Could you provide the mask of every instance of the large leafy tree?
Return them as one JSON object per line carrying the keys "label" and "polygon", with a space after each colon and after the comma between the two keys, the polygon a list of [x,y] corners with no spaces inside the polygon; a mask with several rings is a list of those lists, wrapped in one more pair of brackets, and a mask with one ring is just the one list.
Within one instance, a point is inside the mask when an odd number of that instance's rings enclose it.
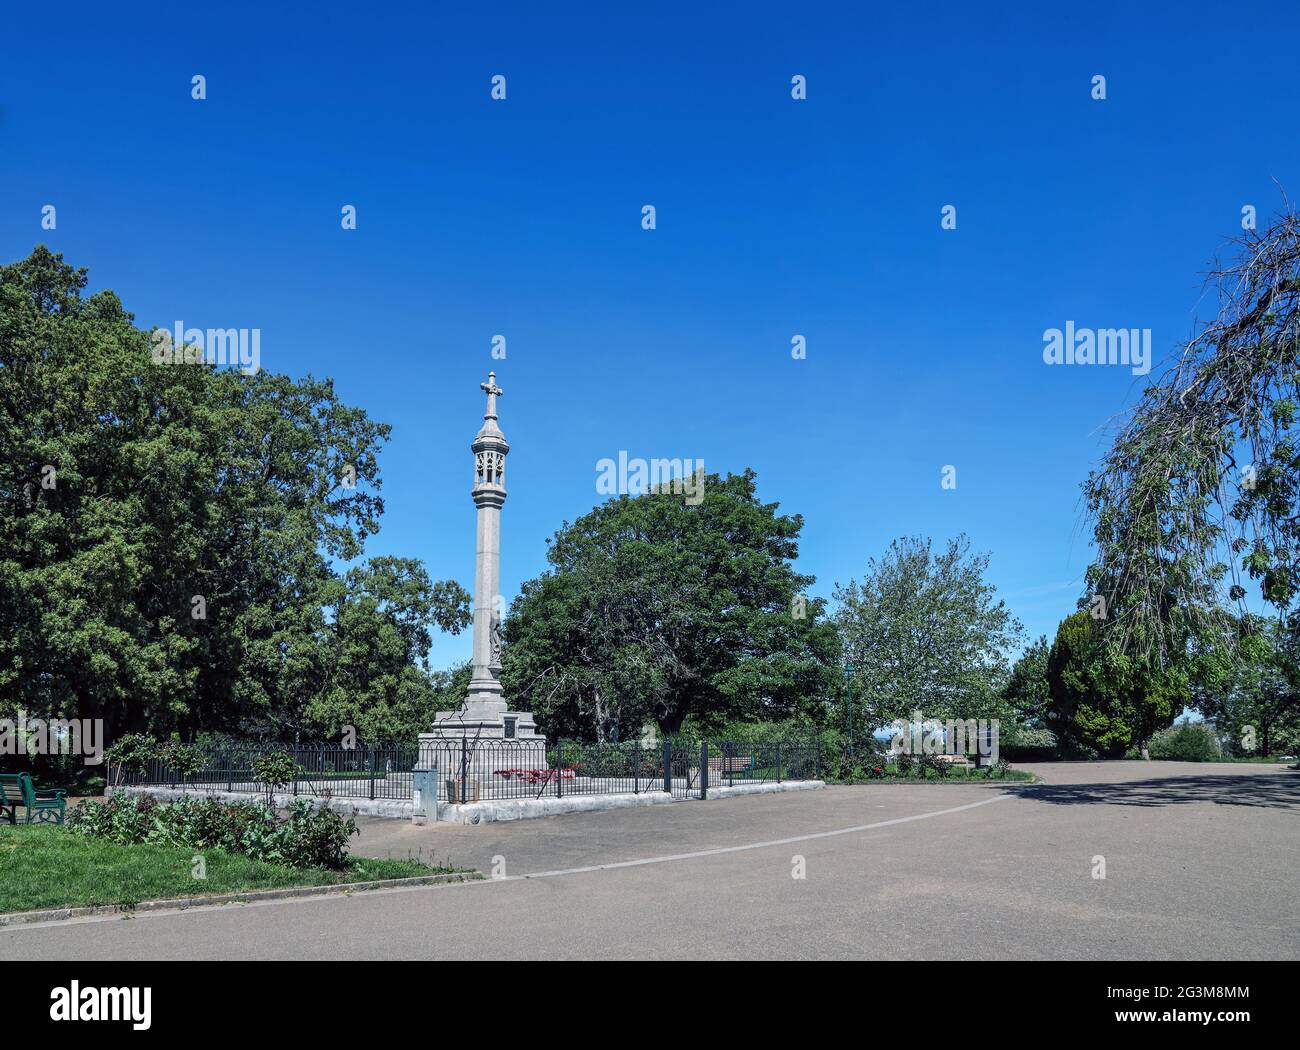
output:
{"label": "large leafy tree", "polygon": [[1101,622],[1088,610],[1078,611],[1061,622],[1047,658],[1047,683],[1050,699],[1043,718],[1066,754],[1121,756],[1134,746],[1146,756],[1146,745],[1156,731],[1169,725],[1190,699],[1190,682],[1184,667],[1161,667],[1153,661],[1135,657],[1105,643]]}
{"label": "large leafy tree", "polygon": [[753,471],[741,475],[705,476],[702,500],[695,502],[669,489],[610,500],[559,531],[548,546],[549,571],[524,585],[504,626],[503,679],[507,692],[533,711],[548,732],[606,740],[627,738],[651,720],[668,734],[680,732],[688,716],[704,724],[730,719],[773,720],[819,709],[835,681],[836,638],[820,599],[802,598],[813,579],[793,570],[802,517],[777,514],[777,504],[758,501]]}
{"label": "large leafy tree", "polygon": [[1013,665],[1003,690],[1003,696],[1019,723],[1031,728],[1045,727],[1044,719],[1050,703],[1050,694],[1047,673],[1050,645],[1046,636],[1041,636],[1029,645]]}
{"label": "large leafy tree", "polygon": [[1246,615],[1237,622],[1239,642],[1236,652],[1237,658],[1226,666],[1224,674],[1205,683],[1199,681],[1193,704],[1223,732],[1233,754],[1266,755],[1294,749],[1300,738],[1300,646],[1294,633],[1278,618]]}
{"label": "large leafy tree", "polygon": [[[391,699],[394,663],[420,656],[417,619],[454,628],[465,621],[467,599],[455,584],[433,585],[410,564],[380,563],[342,581],[331,564],[358,557],[383,512],[376,456],[390,429],[337,399],[330,381],[216,369],[205,365],[155,365],[148,332],[139,329],[111,290],[84,296],[87,276],[41,246],[22,262],[0,267],[0,697],[34,715],[103,718],[108,738],[136,729],[162,733],[251,728],[302,731],[301,714],[327,698],[342,666],[354,682],[375,674]],[[358,665],[360,639],[385,638],[369,668]]]}
{"label": "large leafy tree", "polygon": [[919,709],[927,719],[1001,717],[1003,706],[999,693],[1007,673],[1008,657],[1021,635],[1021,627],[985,577],[989,555],[971,552],[968,539],[961,535],[936,552],[930,539],[912,537],[895,540],[881,559],[870,558],[864,578],[836,588],[836,620],[846,661],[854,667],[853,689],[869,728],[877,728]]}

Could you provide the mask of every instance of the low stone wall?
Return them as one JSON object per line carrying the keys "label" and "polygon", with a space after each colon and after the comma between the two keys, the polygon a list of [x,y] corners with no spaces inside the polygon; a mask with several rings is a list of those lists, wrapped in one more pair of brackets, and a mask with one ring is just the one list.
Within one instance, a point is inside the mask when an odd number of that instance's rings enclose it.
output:
{"label": "low stone wall", "polygon": [[[644,791],[638,794],[629,793],[480,801],[476,803],[454,804],[439,804],[439,820],[472,825],[575,813],[669,804],[684,800],[661,791]],[[789,781],[781,783],[740,784],[729,787],[709,787],[708,800],[750,795],[776,793],[825,788],[823,781]]]}
{"label": "low stone wall", "polygon": [[[415,814],[415,808],[411,800],[345,798],[286,793],[277,793],[272,796],[272,803],[278,808],[286,808],[295,801],[305,799],[318,808],[326,808],[345,815],[354,813],[378,817],[411,819]],[[188,795],[199,797],[213,797],[229,803],[267,798],[264,793],[233,792],[203,788],[182,789],[148,785],[142,786],[123,786],[106,788],[106,794],[142,795],[147,794],[165,800],[172,800]]]}
{"label": "low stone wall", "polygon": [[629,792],[614,794],[491,800],[460,804],[440,803],[438,820],[471,825],[574,813],[669,804],[675,801],[673,796],[661,791],[644,791],[638,794]]}
{"label": "low stone wall", "polygon": [[[439,803],[438,821],[474,825],[575,813],[670,804],[682,800],[661,791],[643,791],[638,794],[632,793],[492,800],[461,804]],[[308,799],[315,805],[342,813],[411,820],[424,824],[425,818],[410,801],[354,799],[277,793],[271,797],[274,805],[283,809],[295,800]],[[751,795],[822,789],[824,781],[811,780],[709,787],[708,800]],[[147,786],[123,786],[108,789],[108,793],[149,794],[162,799],[171,800],[187,794],[230,801],[247,801],[264,795],[203,789],[186,791],[175,788]]]}

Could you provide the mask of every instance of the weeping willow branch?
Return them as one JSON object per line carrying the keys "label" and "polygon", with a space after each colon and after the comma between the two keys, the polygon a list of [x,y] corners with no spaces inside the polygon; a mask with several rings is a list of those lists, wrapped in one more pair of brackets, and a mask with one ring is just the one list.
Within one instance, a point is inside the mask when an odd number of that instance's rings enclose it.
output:
{"label": "weeping willow branch", "polygon": [[1218,311],[1182,349],[1178,359],[1146,392],[1083,489],[1098,554],[1088,576],[1090,589],[1105,600],[1107,638],[1129,654],[1163,664],[1179,661],[1193,646],[1229,639],[1232,607],[1240,612],[1251,589],[1294,623],[1300,579],[1300,446],[1295,429],[1300,393],[1300,220],[1287,202],[1284,213],[1264,232],[1249,231],[1235,243],[1230,262],[1215,261],[1206,283],[1217,295]]}

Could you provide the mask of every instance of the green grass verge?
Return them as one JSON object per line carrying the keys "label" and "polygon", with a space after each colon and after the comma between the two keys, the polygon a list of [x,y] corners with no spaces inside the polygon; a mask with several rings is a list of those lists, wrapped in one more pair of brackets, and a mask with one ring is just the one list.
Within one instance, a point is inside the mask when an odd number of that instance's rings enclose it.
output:
{"label": "green grass verge", "polygon": [[[289,887],[331,885],[448,873],[456,869],[435,867],[413,860],[350,857],[346,870],[304,869],[258,861],[218,849],[191,850],[145,844],[123,845],[74,833],[60,827],[0,827],[0,913],[52,908],[98,905],[132,906],[144,900],[165,899]],[[193,877],[194,857],[204,857],[206,879]]]}

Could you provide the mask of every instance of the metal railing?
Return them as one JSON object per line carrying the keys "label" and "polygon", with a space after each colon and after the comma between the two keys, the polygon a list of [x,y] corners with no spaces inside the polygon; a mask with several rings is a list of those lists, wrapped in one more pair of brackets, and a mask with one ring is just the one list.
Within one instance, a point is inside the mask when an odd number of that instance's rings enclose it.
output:
{"label": "metal railing", "polygon": [[372,799],[410,800],[412,789],[411,773],[420,752],[416,744],[344,747],[338,744],[294,744],[252,743],[196,746],[206,761],[201,772],[183,777],[160,759],[151,759],[144,773],[124,775],[125,784],[182,787],[204,790],[263,793],[267,787],[256,779],[255,765],[258,758],[275,753],[286,753],[300,770],[295,780],[276,787],[277,793]]}
{"label": "metal railing", "polygon": [[300,771],[293,781],[275,787],[277,792],[322,797],[411,800],[413,769],[437,768],[439,801],[449,803],[662,791],[679,798],[705,798],[710,789],[816,778],[822,773],[822,754],[818,744],[798,741],[758,744],[725,741],[670,739],[649,746],[638,742],[610,743],[480,740],[464,737],[392,745],[344,747],[337,744],[226,744],[197,746],[205,762],[200,773],[184,777],[156,758],[143,773],[126,775],[123,782],[135,786],[182,786],[197,790],[261,793],[267,789],[255,776],[257,758],[276,752],[288,754]]}

